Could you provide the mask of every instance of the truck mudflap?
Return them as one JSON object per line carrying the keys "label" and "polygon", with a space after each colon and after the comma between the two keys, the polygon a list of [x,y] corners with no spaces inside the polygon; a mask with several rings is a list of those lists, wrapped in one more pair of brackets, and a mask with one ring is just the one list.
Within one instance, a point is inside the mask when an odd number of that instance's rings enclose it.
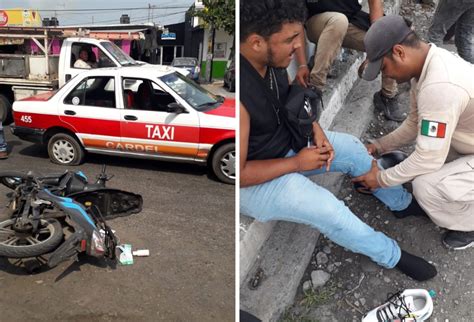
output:
{"label": "truck mudflap", "polygon": [[28,127],[17,126],[13,124],[10,128],[13,134],[23,140],[32,142],[37,143],[43,144],[44,142],[43,138],[46,131],[45,129],[28,128]]}

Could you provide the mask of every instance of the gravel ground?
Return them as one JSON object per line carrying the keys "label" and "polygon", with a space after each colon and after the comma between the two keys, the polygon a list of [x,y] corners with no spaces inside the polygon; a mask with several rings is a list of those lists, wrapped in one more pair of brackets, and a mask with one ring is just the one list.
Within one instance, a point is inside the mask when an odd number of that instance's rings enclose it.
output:
{"label": "gravel ground", "polygon": [[[367,257],[349,252],[334,244],[325,237],[321,237],[315,250],[310,264],[302,280],[299,292],[292,307],[287,310],[281,321],[360,321],[363,315],[375,307],[385,302],[388,295],[407,288],[422,288],[433,291],[434,311],[429,321],[474,321],[474,313],[471,306],[474,300],[474,287],[472,277],[474,273],[474,249],[459,251],[450,251],[442,246],[441,241],[443,230],[426,218],[416,218],[396,219],[384,205],[373,197],[356,193],[350,182],[346,177],[338,197],[356,214],[366,223],[396,239],[402,248],[414,254],[424,257],[437,267],[438,275],[431,280],[422,283],[414,281],[396,270],[386,270],[371,262]],[[401,14],[413,21],[418,34],[425,39],[434,11],[434,6],[419,4],[412,0],[405,0],[402,5]],[[389,133],[399,125],[395,122],[386,120],[382,115],[374,113],[373,117],[366,132],[362,137],[363,141]],[[408,98],[409,84],[404,84],[399,87],[399,102],[408,107]],[[407,147],[405,151],[410,152],[414,147]]]}

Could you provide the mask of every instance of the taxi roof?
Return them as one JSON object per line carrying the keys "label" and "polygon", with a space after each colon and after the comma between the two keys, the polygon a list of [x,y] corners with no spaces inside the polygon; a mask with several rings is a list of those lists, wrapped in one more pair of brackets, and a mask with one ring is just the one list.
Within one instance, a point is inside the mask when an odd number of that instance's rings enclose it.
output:
{"label": "taxi roof", "polygon": [[143,76],[152,78],[159,77],[172,73],[177,72],[177,70],[170,66],[160,65],[144,64],[140,64],[142,65],[134,66],[113,67],[107,68],[97,68],[85,71],[80,73],[81,77],[86,76],[98,76],[103,75],[110,76],[114,75],[115,76],[138,77],[138,78]]}

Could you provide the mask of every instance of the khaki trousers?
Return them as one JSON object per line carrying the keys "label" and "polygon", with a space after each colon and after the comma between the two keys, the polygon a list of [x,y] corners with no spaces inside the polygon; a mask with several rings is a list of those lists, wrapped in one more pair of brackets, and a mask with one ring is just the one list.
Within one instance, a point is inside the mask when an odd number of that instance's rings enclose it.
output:
{"label": "khaki trousers", "polygon": [[[347,17],[343,14],[335,12],[324,12],[326,13],[317,14],[311,17],[306,23],[306,30],[308,39],[317,45],[314,57],[314,65],[310,75],[310,83],[320,89],[325,86],[328,72],[341,47],[353,49],[363,52],[365,52],[363,40],[366,32],[363,30],[349,23]],[[392,98],[397,94],[397,85],[396,80],[386,77],[382,73],[382,92],[384,96]]]}
{"label": "khaki trousers", "polygon": [[468,155],[451,162],[445,164],[442,168],[437,171],[417,177],[413,182],[413,192],[418,202],[436,225],[452,230],[463,231],[474,231],[474,155]]}

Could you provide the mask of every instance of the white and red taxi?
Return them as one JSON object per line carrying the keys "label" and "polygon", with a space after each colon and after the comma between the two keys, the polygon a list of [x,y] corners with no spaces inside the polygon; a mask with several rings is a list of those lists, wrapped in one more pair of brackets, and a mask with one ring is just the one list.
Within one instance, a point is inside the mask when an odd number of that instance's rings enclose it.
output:
{"label": "white and red taxi", "polygon": [[55,163],[65,165],[77,165],[82,163],[86,152],[140,157],[207,164],[221,181],[232,184],[235,180],[235,100],[213,95],[192,81],[178,73],[172,68],[164,66],[162,68],[146,69],[138,67],[131,67],[96,69],[79,74],[56,92],[45,93],[18,101],[13,104],[14,117],[13,134],[25,140],[47,144],[49,158]]}

